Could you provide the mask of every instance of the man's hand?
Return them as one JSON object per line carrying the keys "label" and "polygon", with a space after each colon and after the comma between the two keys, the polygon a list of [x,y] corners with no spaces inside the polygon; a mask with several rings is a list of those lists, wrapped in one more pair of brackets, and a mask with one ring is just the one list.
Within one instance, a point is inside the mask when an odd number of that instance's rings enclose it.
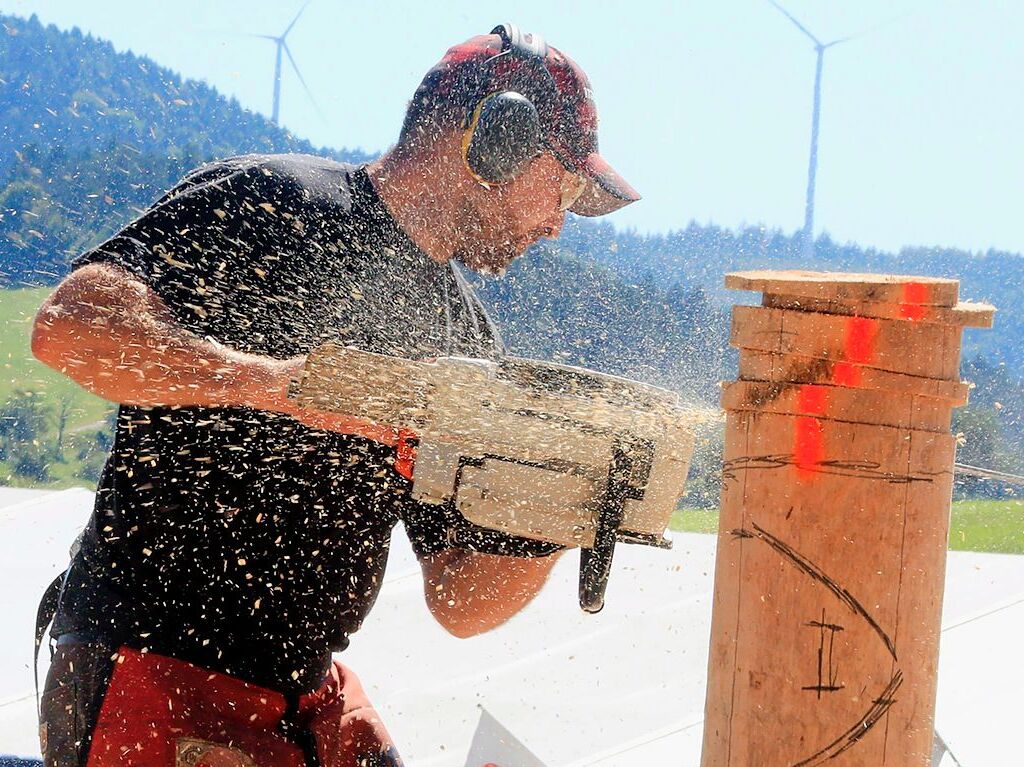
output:
{"label": "man's hand", "polygon": [[544,557],[528,558],[501,556],[458,549],[450,549],[422,558],[421,565],[424,581],[424,593],[427,605],[435,619],[451,634],[460,638],[467,638],[490,630],[504,623],[526,606],[541,590],[562,551]]}
{"label": "man's hand", "polygon": [[283,361],[275,361],[273,383],[267,387],[266,400],[257,404],[258,408],[287,414],[310,428],[359,435],[383,444],[394,446],[398,444],[398,428],[366,422],[340,414],[302,407],[296,401],[289,398],[288,394],[293,382],[300,380],[306,361],[306,356],[299,356]]}

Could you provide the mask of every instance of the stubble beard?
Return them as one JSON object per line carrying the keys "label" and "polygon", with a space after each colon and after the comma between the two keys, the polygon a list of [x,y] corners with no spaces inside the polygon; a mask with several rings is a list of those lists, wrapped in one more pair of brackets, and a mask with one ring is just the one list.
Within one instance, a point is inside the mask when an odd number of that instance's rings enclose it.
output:
{"label": "stubble beard", "polygon": [[463,233],[463,239],[453,252],[452,257],[472,270],[485,275],[503,276],[512,262],[521,254],[511,241],[501,237],[490,227],[486,226],[480,213],[468,200],[456,212],[458,230]]}

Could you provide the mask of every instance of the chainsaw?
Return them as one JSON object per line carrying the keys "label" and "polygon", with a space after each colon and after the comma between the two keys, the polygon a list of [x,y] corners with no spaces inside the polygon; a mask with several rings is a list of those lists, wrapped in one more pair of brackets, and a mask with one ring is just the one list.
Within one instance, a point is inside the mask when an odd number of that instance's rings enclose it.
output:
{"label": "chainsaw", "polygon": [[367,422],[394,427],[416,435],[411,494],[416,501],[441,506],[451,504],[470,523],[504,533],[580,549],[579,602],[583,611],[600,612],[617,541],[670,548],[666,528],[683,490],[694,443],[687,410],[683,409],[676,394],[656,387],[576,367],[514,357],[498,361],[452,357],[415,361],[326,343],[309,354],[300,380],[294,384],[289,394],[300,406],[342,414]]}

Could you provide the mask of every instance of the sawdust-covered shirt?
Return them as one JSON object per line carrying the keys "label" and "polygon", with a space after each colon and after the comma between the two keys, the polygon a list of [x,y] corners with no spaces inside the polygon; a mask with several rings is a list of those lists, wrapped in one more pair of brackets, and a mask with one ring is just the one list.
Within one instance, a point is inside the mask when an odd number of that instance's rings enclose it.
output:
{"label": "sawdust-covered shirt", "polygon": [[[342,650],[371,607],[381,585],[392,529],[400,518],[408,483],[393,470],[394,450],[365,439],[309,429],[288,416],[245,408],[120,406],[114,443],[99,483],[95,508],[68,576],[54,632],[95,632],[286,692],[316,688],[334,650]],[[199,167],[115,237],[80,257],[73,266],[102,262],[124,267],[156,292],[183,328],[241,351],[286,360],[329,341],[410,359],[448,355],[497,358],[502,345],[480,302],[454,264],[438,264],[420,251],[389,214],[363,169],[307,155],[250,155]],[[406,523],[416,551],[432,545],[421,538],[433,532]]]}

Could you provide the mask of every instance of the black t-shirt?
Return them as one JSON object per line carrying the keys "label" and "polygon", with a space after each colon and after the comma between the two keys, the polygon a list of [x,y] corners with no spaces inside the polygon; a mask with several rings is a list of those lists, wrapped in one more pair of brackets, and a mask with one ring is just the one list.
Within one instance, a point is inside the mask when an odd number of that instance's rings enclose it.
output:
{"label": "black t-shirt", "polygon": [[[98,632],[286,692],[306,691],[318,685],[332,650],[342,650],[373,604],[381,584],[393,526],[403,517],[414,548],[421,553],[438,548],[422,513],[407,515],[409,483],[393,470],[394,450],[365,439],[313,430],[284,415],[243,408],[121,406],[114,446],[102,473],[93,514],[67,580],[54,632]],[[376,194],[365,170],[306,155],[234,157],[196,170],[117,236],[79,258],[74,267],[99,261],[123,266],[152,288],[186,329],[239,350],[283,359],[305,353],[327,340],[409,358],[449,355],[496,358],[502,345],[481,304],[453,265],[433,262],[402,232]]]}

